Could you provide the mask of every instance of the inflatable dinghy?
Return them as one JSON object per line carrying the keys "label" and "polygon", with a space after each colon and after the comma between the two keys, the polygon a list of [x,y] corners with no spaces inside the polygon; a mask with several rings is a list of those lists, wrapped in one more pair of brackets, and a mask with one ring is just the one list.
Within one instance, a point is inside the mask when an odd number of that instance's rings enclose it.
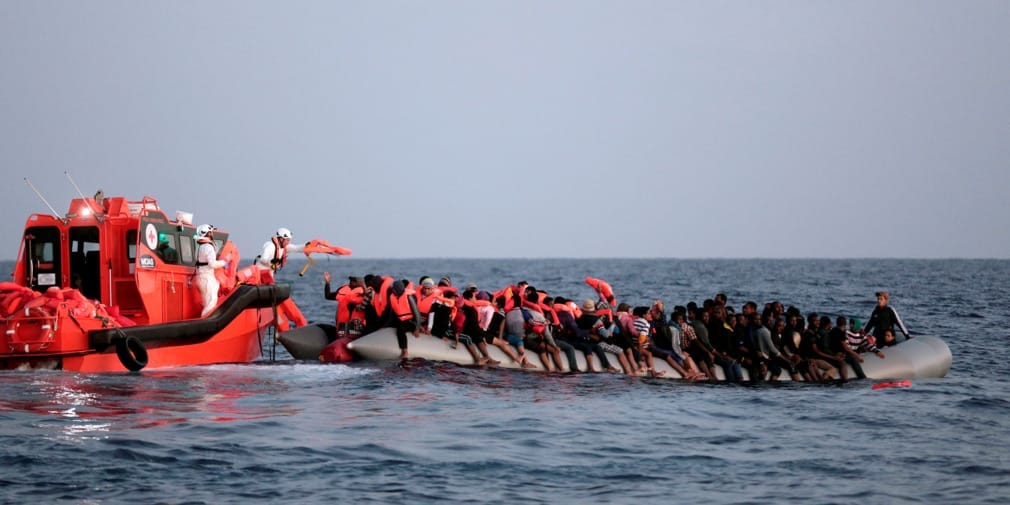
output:
{"label": "inflatable dinghy", "polygon": [[[940,339],[933,336],[918,336],[895,346],[884,348],[885,359],[870,353],[863,354],[863,369],[869,379],[896,379],[941,378],[946,375],[952,365],[952,357],[949,347]],[[408,351],[411,358],[423,358],[428,360],[453,362],[462,365],[474,365],[473,356],[461,345],[455,348],[440,339],[427,335],[416,336],[408,334]],[[397,360],[400,354],[394,328],[385,328],[357,339],[347,346],[358,360]],[[324,330],[305,330],[304,335],[311,335],[315,344],[310,344],[308,339],[299,342],[300,352],[304,356],[316,355],[326,343],[319,344]],[[495,346],[488,345],[491,356],[502,363],[498,366],[505,368],[523,369],[518,363],[514,362],[502,351]],[[683,378],[665,362],[657,359],[655,363],[656,370],[664,372],[663,378],[679,379]],[[527,350],[528,359],[536,366],[529,371],[546,371],[538,356]],[[576,351],[576,356],[580,371],[587,371],[584,353]],[[617,356],[608,352],[608,358],[614,367],[619,367]],[[592,371],[601,371],[599,360],[593,358]],[[291,340],[290,332],[282,337],[286,349]],[[716,367],[716,379],[725,380],[722,370]],[[789,375],[785,371],[780,375],[779,380],[790,380]],[[849,377],[855,377],[855,373],[847,365]],[[569,371],[567,359],[563,357],[565,371]],[[319,345],[318,349],[311,351],[311,345]],[[749,380],[748,373],[744,370],[744,379]],[[315,359],[313,356],[299,359]]]}

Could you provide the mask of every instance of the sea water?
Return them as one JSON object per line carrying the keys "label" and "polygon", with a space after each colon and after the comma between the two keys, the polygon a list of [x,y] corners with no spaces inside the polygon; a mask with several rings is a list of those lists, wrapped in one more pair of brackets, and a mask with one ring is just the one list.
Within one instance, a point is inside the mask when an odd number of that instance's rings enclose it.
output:
{"label": "sea water", "polygon": [[670,307],[727,293],[730,305],[777,300],[806,312],[867,318],[874,306],[874,291],[885,290],[913,334],[937,334],[952,348],[953,366],[946,379],[913,380],[911,387],[873,390],[870,383],[757,385],[696,384],[604,374],[552,375],[420,361],[331,365],[294,361],[268,338],[262,361],[126,373],[84,374],[54,371],[0,371],[0,503],[21,503],[621,503],[1007,503],[1010,499],[1010,393],[1008,367],[1010,260],[584,260],[366,260],[341,258],[322,261],[301,278],[297,261],[282,271],[281,280],[295,283],[294,297],[310,320],[332,320],[334,304],[322,298],[321,272],[330,271],[339,285],[349,275],[377,273],[409,278],[450,276],[457,286],[472,282],[490,290],[521,280],[576,301],[594,295],[582,280],[587,275],[608,279],[622,301],[643,305],[660,298]]}

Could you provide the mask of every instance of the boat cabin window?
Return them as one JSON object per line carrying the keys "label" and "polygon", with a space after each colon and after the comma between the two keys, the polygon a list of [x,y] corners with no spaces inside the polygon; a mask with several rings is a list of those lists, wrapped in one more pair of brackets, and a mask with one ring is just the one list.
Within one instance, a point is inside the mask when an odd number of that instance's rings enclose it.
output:
{"label": "boat cabin window", "polygon": [[99,229],[95,227],[73,227],[69,232],[71,263],[70,267],[71,287],[79,289],[84,296],[90,299],[101,299],[101,271],[99,237]]}
{"label": "boat cabin window", "polygon": [[127,247],[127,260],[132,263],[136,259],[137,243],[138,234],[137,230],[126,230],[125,242]]}
{"label": "boat cabin window", "polygon": [[178,247],[179,237],[174,233],[161,231],[158,235],[158,244],[154,252],[167,264],[179,264],[179,259]]}
{"label": "boat cabin window", "polygon": [[60,238],[60,230],[55,227],[34,227],[26,230],[24,238],[25,242],[25,253],[27,285],[36,291],[44,291],[50,287],[59,285],[61,277]]}
{"label": "boat cabin window", "polygon": [[135,273],[135,265],[137,246],[138,234],[137,230],[127,230],[125,235],[126,253],[126,257],[128,266],[128,270],[131,275]]}
{"label": "boat cabin window", "polygon": [[189,265],[195,265],[194,241],[191,236],[186,235],[178,237],[180,238],[179,250],[182,263]]}

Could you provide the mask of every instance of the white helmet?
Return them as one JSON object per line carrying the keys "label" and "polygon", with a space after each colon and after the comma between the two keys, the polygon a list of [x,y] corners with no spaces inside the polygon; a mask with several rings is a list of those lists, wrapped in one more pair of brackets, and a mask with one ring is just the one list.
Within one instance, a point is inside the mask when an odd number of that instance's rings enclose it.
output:
{"label": "white helmet", "polygon": [[292,238],[292,234],[290,230],[286,228],[282,227],[277,229],[276,234],[278,238],[290,239]]}
{"label": "white helmet", "polygon": [[206,224],[202,224],[196,228],[196,232],[194,236],[195,239],[199,239],[208,236],[215,229],[212,225]]}

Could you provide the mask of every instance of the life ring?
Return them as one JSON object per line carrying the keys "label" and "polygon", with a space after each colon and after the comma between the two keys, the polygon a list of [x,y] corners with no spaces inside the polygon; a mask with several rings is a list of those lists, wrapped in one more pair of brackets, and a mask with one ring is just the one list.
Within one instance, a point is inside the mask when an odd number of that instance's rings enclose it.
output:
{"label": "life ring", "polygon": [[[39,351],[49,346],[55,340],[55,326],[57,319],[49,312],[45,306],[28,306],[17,311],[8,321],[9,328],[7,334],[11,345],[20,348],[23,344],[25,353]],[[30,320],[39,321],[38,334],[26,336],[22,335],[22,324]]]}
{"label": "life ring", "polygon": [[149,358],[148,353],[142,342],[135,337],[131,336],[127,336],[116,341],[116,352],[119,359],[124,366],[131,371],[138,371],[147,366]]}

